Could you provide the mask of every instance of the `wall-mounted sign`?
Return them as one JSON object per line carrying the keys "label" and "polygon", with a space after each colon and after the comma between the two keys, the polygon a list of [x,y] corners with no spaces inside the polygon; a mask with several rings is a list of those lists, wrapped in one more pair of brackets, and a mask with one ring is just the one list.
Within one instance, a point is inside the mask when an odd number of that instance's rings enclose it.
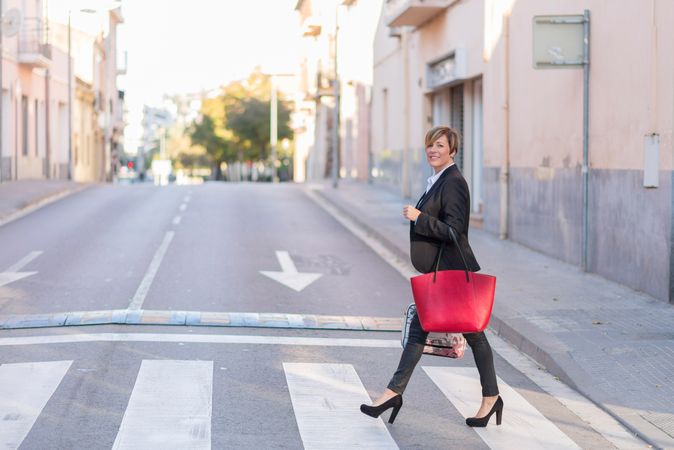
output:
{"label": "wall-mounted sign", "polygon": [[445,57],[431,62],[427,66],[427,89],[432,90],[456,80],[464,79],[467,71],[466,52],[464,48],[458,48]]}
{"label": "wall-mounted sign", "polygon": [[584,65],[584,25],[586,18],[582,15],[558,15],[556,16],[534,16],[533,21],[533,65],[535,69],[546,68],[577,67]]}

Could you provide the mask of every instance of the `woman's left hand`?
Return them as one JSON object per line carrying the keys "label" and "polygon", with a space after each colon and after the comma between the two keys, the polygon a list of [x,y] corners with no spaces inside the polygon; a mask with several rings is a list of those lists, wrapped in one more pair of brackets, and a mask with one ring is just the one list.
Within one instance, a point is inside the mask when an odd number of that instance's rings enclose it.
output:
{"label": "woman's left hand", "polygon": [[416,221],[416,220],[421,213],[422,212],[410,205],[405,205],[403,209],[403,216],[409,220],[412,221]]}

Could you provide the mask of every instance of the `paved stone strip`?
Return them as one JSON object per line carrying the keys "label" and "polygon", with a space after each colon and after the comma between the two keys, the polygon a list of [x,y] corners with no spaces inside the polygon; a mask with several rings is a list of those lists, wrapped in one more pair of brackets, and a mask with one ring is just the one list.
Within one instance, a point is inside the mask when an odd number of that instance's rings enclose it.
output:
{"label": "paved stone strip", "polygon": [[47,314],[0,316],[0,329],[15,329],[117,324],[122,325],[162,325],[185,326],[236,327],[269,328],[300,329],[320,329],[400,332],[403,318],[355,316],[339,316],[304,314],[266,313],[220,312],[179,311],[161,310],[121,310],[84,311]]}

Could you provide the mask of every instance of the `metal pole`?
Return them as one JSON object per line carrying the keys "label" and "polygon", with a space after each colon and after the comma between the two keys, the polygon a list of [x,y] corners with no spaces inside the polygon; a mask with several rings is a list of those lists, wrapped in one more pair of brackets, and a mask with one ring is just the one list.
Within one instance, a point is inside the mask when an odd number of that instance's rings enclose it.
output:
{"label": "metal pole", "polygon": [[68,172],[68,180],[72,180],[72,85],[71,40],[71,12],[69,9],[68,14],[68,39],[68,81]]}
{"label": "metal pole", "polygon": [[411,132],[410,128],[411,124],[410,115],[410,88],[409,31],[404,31],[402,36],[403,68],[403,109],[404,131],[404,143],[401,158],[401,189],[403,198],[407,199],[411,197],[410,164]]}
{"label": "metal pole", "polygon": [[583,271],[588,271],[588,244],[589,222],[588,218],[589,214],[589,115],[589,87],[590,53],[589,43],[590,35],[590,14],[589,10],[585,10],[583,28],[584,35],[583,40],[583,110],[583,163],[582,167],[583,185],[582,187],[583,191],[582,232],[582,267]]}
{"label": "metal pole", "polygon": [[334,93],[333,131],[332,154],[332,182],[333,188],[338,188],[338,167],[339,125],[340,121],[339,117],[340,101],[340,94],[338,72],[338,56],[337,58],[339,24],[338,20],[339,10],[339,4],[337,4],[335,12],[335,32],[334,55],[334,83],[333,87]]}
{"label": "metal pole", "polygon": [[277,93],[276,78],[272,73],[271,78],[271,97],[270,120],[271,124],[270,129],[271,156],[272,170],[272,182],[277,183],[277,170],[276,166],[277,154],[277,140],[278,136],[277,125]]}
{"label": "metal pole", "polygon": [[[51,140],[50,125],[51,121],[50,106],[50,69],[46,67],[45,74],[45,137],[46,141],[45,152],[45,162],[46,170],[45,177],[50,180],[51,176]],[[49,21],[48,2],[45,3],[46,31],[46,44],[50,52],[50,58],[52,58],[52,54],[49,37],[50,30],[49,25]]]}

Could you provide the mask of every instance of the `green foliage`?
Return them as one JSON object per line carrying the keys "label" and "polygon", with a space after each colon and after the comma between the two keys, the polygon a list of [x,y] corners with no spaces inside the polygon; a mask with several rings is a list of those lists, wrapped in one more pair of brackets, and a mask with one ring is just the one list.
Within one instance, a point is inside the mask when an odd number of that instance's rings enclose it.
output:
{"label": "green foliage", "polygon": [[[269,158],[270,112],[271,82],[269,77],[256,70],[245,81],[236,81],[222,87],[221,93],[215,98],[207,99],[202,103],[201,118],[193,123],[188,131],[192,144],[204,147],[211,160],[218,175],[221,162],[246,161],[265,161]],[[292,138],[292,131],[289,125],[291,108],[286,102],[278,101],[278,139]]]}

